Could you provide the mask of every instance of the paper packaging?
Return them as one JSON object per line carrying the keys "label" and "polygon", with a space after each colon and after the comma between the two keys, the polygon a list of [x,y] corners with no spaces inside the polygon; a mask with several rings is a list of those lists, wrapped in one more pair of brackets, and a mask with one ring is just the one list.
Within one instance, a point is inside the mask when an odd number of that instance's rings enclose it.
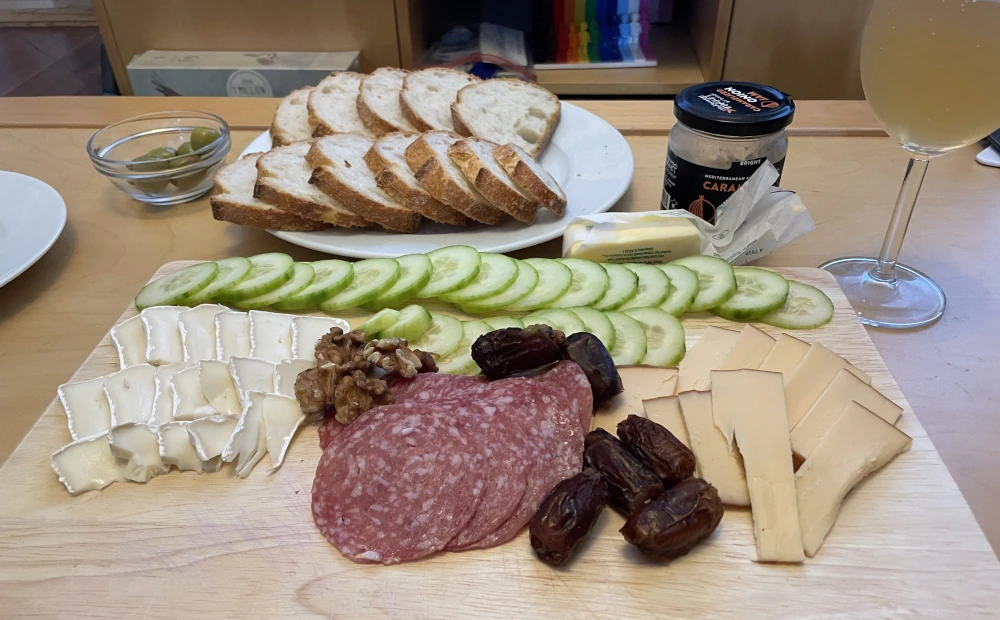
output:
{"label": "paper packaging", "polygon": [[[714,225],[684,210],[628,213],[606,213],[575,218],[566,229],[563,238],[563,256],[583,256],[604,262],[632,262],[661,263],[694,253],[684,250],[686,239],[696,231],[701,253],[722,258],[734,265],[741,265],[760,258],[793,241],[816,227],[803,203],[795,193],[771,186],[778,177],[778,171],[766,161],[720,208],[720,213]],[[635,244],[636,236],[645,240]]]}

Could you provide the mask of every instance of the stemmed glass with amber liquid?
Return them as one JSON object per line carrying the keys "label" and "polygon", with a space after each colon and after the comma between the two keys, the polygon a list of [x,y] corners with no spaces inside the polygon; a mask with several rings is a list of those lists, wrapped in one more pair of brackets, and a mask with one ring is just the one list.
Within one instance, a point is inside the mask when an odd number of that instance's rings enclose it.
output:
{"label": "stemmed glass with amber liquid", "polygon": [[878,258],[842,258],[821,265],[836,277],[863,324],[899,329],[929,324],[941,317],[946,303],[944,291],[931,279],[915,269],[896,263],[903,240],[930,159],[975,143],[1000,127],[1000,0],[874,0],[863,36],[861,52],[861,76],[866,97],[883,129],[911,155],[883,245]]}

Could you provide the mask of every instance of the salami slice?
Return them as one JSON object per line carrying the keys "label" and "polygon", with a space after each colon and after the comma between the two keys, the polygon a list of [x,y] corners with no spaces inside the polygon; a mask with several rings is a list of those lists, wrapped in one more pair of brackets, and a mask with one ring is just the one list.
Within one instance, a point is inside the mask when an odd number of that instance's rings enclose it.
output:
{"label": "salami slice", "polygon": [[320,448],[324,451],[336,437],[346,428],[343,424],[336,420],[333,415],[328,415],[323,419],[318,431]]}

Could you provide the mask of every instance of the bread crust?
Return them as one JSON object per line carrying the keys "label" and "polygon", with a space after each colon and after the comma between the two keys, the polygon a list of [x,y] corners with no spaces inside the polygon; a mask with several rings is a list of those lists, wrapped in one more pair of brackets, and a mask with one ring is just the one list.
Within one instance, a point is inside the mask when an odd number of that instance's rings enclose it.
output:
{"label": "bread crust", "polygon": [[[270,126],[270,133],[272,140],[272,148],[288,145],[295,141],[295,140],[285,134],[282,128],[278,124],[278,113],[276,109],[275,115]],[[314,87],[310,86],[295,90],[290,93],[279,104],[278,109],[290,98],[301,92],[311,92]],[[308,105],[307,107],[307,115],[308,113]]]}
{"label": "bread crust", "polygon": [[356,102],[358,113],[362,121],[365,125],[376,137],[380,137],[392,132],[404,130],[394,126],[381,117],[366,104],[362,95],[359,93]]}
{"label": "bread crust", "polygon": [[[561,103],[556,96],[548,90],[534,84],[516,82],[525,86],[543,91],[559,104],[551,121],[546,127],[545,131],[529,154],[536,158],[540,155],[551,139],[553,133],[561,118]],[[467,124],[462,116],[459,106],[462,100],[463,94],[467,89],[478,86],[478,84],[472,84],[460,90],[455,101],[451,105],[452,118],[457,134],[468,137],[473,136],[487,138],[483,136],[476,136],[471,127]]]}
{"label": "bread crust", "polygon": [[353,213],[336,212],[322,205],[305,200],[274,187],[269,179],[258,179],[254,187],[254,197],[272,206],[295,215],[304,219],[319,221],[338,227],[363,227],[368,225],[367,221]]}
{"label": "bread crust", "polygon": [[537,201],[522,194],[508,185],[483,163],[479,155],[466,140],[462,140],[450,146],[448,152],[450,159],[459,167],[463,174],[473,185],[491,204],[520,221],[528,224],[532,223],[540,205]]}
{"label": "bread crust", "polygon": [[285,211],[278,210],[270,211],[263,211],[226,199],[221,196],[212,196],[210,202],[214,219],[244,226],[254,227],[261,229],[294,232],[301,232],[316,231],[331,228],[328,223],[302,218]]}
{"label": "bread crust", "polygon": [[338,200],[344,208],[367,220],[371,221],[396,232],[411,233],[417,230],[420,220],[420,215],[407,209],[397,209],[387,208],[382,204],[372,200],[352,187],[342,182],[328,166],[320,166],[314,169],[310,182],[316,185],[324,192]]}
{"label": "bread crust", "polygon": [[499,145],[493,150],[494,157],[519,187],[540,203],[561,218],[565,213],[567,202],[565,197],[551,190],[547,184],[541,179],[521,157],[511,145]]}
{"label": "bread crust", "polygon": [[475,195],[468,192],[452,179],[439,160],[439,154],[425,142],[424,137],[420,137],[405,150],[405,157],[416,178],[432,197],[470,218],[481,223],[491,225],[499,224],[505,217],[504,212],[479,200]]}
{"label": "bread crust", "polygon": [[408,208],[433,221],[445,224],[460,225],[468,225],[468,219],[464,215],[435,199],[425,190],[413,187],[392,170],[393,164],[383,158],[376,148],[376,144],[364,155],[366,163],[375,176],[377,185],[387,193]]}

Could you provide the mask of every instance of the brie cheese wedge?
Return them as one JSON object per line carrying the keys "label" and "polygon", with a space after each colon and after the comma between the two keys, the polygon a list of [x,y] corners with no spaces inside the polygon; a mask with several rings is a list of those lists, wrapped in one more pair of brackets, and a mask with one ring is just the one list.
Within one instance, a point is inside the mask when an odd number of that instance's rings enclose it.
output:
{"label": "brie cheese wedge", "polygon": [[105,377],[101,377],[87,381],[64,384],[58,387],[57,394],[66,414],[70,435],[76,441],[111,429],[111,413],[109,404],[103,388]]}
{"label": "brie cheese wedge", "polygon": [[184,307],[172,306],[155,306],[143,310],[140,314],[146,337],[146,357],[149,363],[155,366],[183,361],[183,350],[178,322],[179,314],[184,311]]}
{"label": "brie cheese wedge", "polygon": [[255,358],[233,357],[229,362],[230,370],[241,404],[241,412],[248,404],[247,392],[256,391],[266,393],[271,393],[275,391],[274,382],[276,364]]}
{"label": "brie cheese wedge", "polygon": [[153,415],[153,409],[156,391],[155,380],[156,367],[146,364],[138,364],[104,377],[103,389],[109,405],[111,418],[110,424],[112,428],[123,424],[135,422],[145,424],[149,423]]}
{"label": "brie cheese wedge", "polygon": [[293,357],[292,352],[292,333],[291,328],[293,316],[289,315],[253,310],[249,310],[251,351],[250,357],[261,359],[276,363]]}
{"label": "brie cheese wedge", "polygon": [[109,432],[108,437],[111,453],[117,457],[127,461],[124,472],[125,479],[136,482],[144,483],[158,475],[167,473],[170,469],[163,462],[159,452],[157,437],[157,432],[145,424],[130,422],[114,428]]}
{"label": "brie cheese wedge", "polygon": [[126,461],[117,458],[112,454],[108,439],[108,432],[103,432],[79,439],[63,447],[51,456],[51,466],[71,496],[89,491],[100,490],[115,482],[121,482],[125,480]]}
{"label": "brie cheese wedge", "polygon": [[201,387],[200,366],[191,366],[175,374],[172,378],[170,383],[173,395],[173,420],[178,421],[189,421],[204,417],[215,415],[219,413],[206,397]]}
{"label": "brie cheese wedge", "polygon": [[248,477],[253,468],[262,458],[267,448],[265,433],[263,427],[263,412],[266,394],[261,392],[252,391],[247,394],[247,404],[244,408],[234,431],[223,451],[222,457],[223,461],[228,462],[236,461],[235,469],[238,476],[242,478]]}
{"label": "brie cheese wedge", "polygon": [[240,416],[226,415],[215,415],[191,421],[187,428],[191,443],[201,461],[209,461],[221,456],[236,427]]}
{"label": "brie cheese wedge", "polygon": [[121,369],[134,365],[146,363],[146,337],[141,318],[137,315],[113,327],[110,331],[110,337],[118,353]]}
{"label": "brie cheese wedge", "polygon": [[195,471],[199,473],[203,471],[209,471],[199,457],[192,444],[187,429],[190,422],[169,422],[160,426],[157,430],[157,440],[159,453],[165,466],[173,466],[182,471]]}
{"label": "brie cheese wedge", "polygon": [[338,318],[318,316],[298,316],[293,318],[291,322],[292,336],[292,357],[311,361],[315,359],[315,348],[319,340],[334,327],[339,327],[345,334],[351,330],[347,321]]}
{"label": "brie cheese wedge", "polygon": [[202,390],[206,398],[216,410],[223,414],[239,416],[242,410],[242,406],[231,374],[229,364],[215,360],[203,360],[200,364],[200,381]]}
{"label": "brie cheese wedge", "polygon": [[173,401],[174,397],[170,381],[175,374],[189,367],[186,362],[178,362],[171,364],[157,367],[154,376],[155,393],[153,405],[153,412],[149,424],[154,427],[169,422],[173,421]]}
{"label": "brie cheese wedge", "polygon": [[194,308],[180,312],[178,316],[178,326],[180,331],[184,361],[193,362],[216,359],[216,335],[215,316],[221,312],[228,310],[225,306],[214,304],[203,304]]}
{"label": "brie cheese wedge", "polygon": [[276,365],[274,379],[274,392],[286,397],[295,398],[294,386],[298,374],[314,366],[314,362],[306,359],[297,359],[293,360],[286,360]]}
{"label": "brie cheese wedge", "polygon": [[247,313],[233,311],[219,312],[215,317],[215,327],[216,359],[227,362],[234,356],[245,357],[249,356],[251,350],[249,317]]}
{"label": "brie cheese wedge", "polygon": [[268,472],[272,472],[281,466],[290,443],[297,430],[304,422],[306,417],[295,399],[276,394],[266,394],[263,399],[263,426],[268,454],[271,461],[271,467]]}

